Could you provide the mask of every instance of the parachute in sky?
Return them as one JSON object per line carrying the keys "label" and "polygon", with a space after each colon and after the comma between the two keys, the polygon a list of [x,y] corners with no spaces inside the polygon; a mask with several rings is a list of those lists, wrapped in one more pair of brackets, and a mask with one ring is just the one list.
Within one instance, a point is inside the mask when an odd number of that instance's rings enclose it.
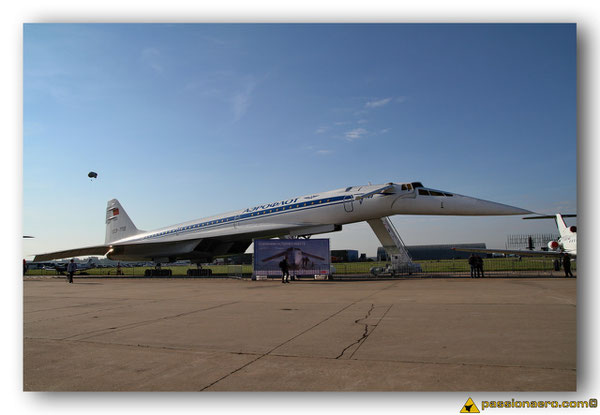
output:
{"label": "parachute in sky", "polygon": [[97,173],[92,171],[91,170],[88,174],[88,177],[91,179],[97,178]]}

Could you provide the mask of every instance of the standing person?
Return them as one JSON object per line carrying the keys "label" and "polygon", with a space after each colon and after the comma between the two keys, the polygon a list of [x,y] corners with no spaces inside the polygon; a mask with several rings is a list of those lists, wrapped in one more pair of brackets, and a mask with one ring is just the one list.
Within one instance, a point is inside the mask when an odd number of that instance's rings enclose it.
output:
{"label": "standing person", "polygon": [[571,255],[565,252],[563,256],[563,266],[565,274],[565,277],[573,277],[573,275],[571,271]]}
{"label": "standing person", "polygon": [[483,258],[478,255],[476,257],[477,263],[476,261],[477,269],[477,276],[482,278],[483,276],[484,278],[483,263]]}
{"label": "standing person", "polygon": [[559,271],[560,269],[560,265],[561,261],[558,259],[554,259],[553,263],[554,269],[555,271]]}
{"label": "standing person", "polygon": [[68,281],[69,283],[73,283],[73,275],[74,273],[77,269],[77,264],[75,264],[73,259],[71,259],[69,264],[67,265]]}
{"label": "standing person", "polygon": [[25,259],[23,259],[23,275],[24,277],[27,271],[27,264]]}
{"label": "standing person", "polygon": [[476,258],[474,254],[471,254],[469,258],[468,257],[468,262],[470,266],[471,274],[471,278],[475,278],[477,269],[476,268]]}
{"label": "standing person", "polygon": [[289,283],[289,277],[290,279],[289,270],[289,265],[285,256],[281,262],[280,260],[279,266],[281,270],[282,274],[282,283]]}

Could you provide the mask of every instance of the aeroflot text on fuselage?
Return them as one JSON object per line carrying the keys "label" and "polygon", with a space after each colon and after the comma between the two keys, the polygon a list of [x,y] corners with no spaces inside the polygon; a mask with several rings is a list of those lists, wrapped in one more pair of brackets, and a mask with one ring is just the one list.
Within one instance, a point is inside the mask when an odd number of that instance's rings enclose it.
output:
{"label": "aeroflot text on fuselage", "polygon": [[275,207],[282,206],[294,203],[299,199],[297,198],[293,198],[295,199],[290,199],[285,201],[275,202],[263,205],[256,206],[251,208],[248,208],[243,211],[243,213],[248,213],[253,212],[257,210],[266,209]]}

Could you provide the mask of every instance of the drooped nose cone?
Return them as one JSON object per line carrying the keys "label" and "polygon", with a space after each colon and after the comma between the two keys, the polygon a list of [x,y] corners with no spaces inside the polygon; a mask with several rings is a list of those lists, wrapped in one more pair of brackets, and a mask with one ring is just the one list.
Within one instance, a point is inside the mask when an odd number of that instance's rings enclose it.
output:
{"label": "drooped nose cone", "polygon": [[534,213],[528,210],[504,204],[466,196],[454,194],[453,200],[448,202],[448,208],[453,210],[456,209],[456,215],[475,215],[479,216],[494,215],[524,215],[531,214]]}
{"label": "drooped nose cone", "polygon": [[436,215],[470,216],[515,215],[525,215],[534,213],[528,210],[508,205],[449,192],[425,187],[419,182],[415,182],[408,184],[398,184],[394,186],[394,192],[397,196],[393,201],[391,207],[395,214]]}

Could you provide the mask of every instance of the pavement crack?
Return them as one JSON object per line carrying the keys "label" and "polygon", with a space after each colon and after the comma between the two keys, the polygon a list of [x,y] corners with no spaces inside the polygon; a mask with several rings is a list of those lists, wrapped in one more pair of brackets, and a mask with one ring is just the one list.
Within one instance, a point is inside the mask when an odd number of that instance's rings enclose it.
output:
{"label": "pavement crack", "polygon": [[[375,324],[371,324],[365,323],[364,331],[361,337],[357,340],[345,348],[335,359],[339,359],[343,357],[347,350],[353,346],[358,345],[353,351],[348,358],[351,359],[377,327],[393,306],[392,303],[386,310],[377,321]],[[362,320],[367,320],[374,308],[374,304],[372,304],[370,309],[365,317],[354,321],[357,323]]]}
{"label": "pavement crack", "polygon": [[[341,352],[335,359],[337,359],[341,358],[348,349],[360,343],[366,339],[368,337],[369,333],[369,325],[368,323],[364,323],[364,330],[361,337],[344,348]],[[358,324],[360,321],[367,320],[370,316],[374,308],[374,304],[372,302],[370,309],[368,310],[366,315],[362,318],[355,320],[354,324]]]}
{"label": "pavement crack", "polygon": [[218,379],[214,381],[200,390],[201,391],[203,391],[207,389],[226,378],[236,373],[260,359],[266,355],[264,354],[259,356],[255,359],[230,372],[229,374],[225,375]]}
{"label": "pavement crack", "polygon": [[[164,320],[169,320],[205,311],[238,303],[240,301],[236,301],[232,302],[226,303],[210,307],[176,314],[155,319],[148,320],[122,325],[124,326],[104,328],[84,333],[80,333],[63,338],[62,340],[67,340],[75,338],[79,338],[79,340],[87,339],[105,334],[108,332],[113,333],[115,332],[138,327]],[[80,337],[85,336],[87,337]]]}
{"label": "pavement crack", "polygon": [[255,362],[270,354],[279,348],[311,330],[327,321],[345,310],[358,302],[356,301],[344,307],[322,320],[317,323],[311,327],[303,331],[282,343],[274,347],[268,351],[262,354],[255,359],[249,362],[234,370],[228,374],[221,377],[205,387],[200,390],[203,391],[209,388],[250,365]]}
{"label": "pavement crack", "polygon": [[[113,311],[122,308],[130,308],[135,307],[140,305],[138,304],[120,304],[118,305],[108,306],[105,308],[100,308],[96,310],[82,312],[78,312],[74,314],[69,314],[53,317],[34,319],[36,320],[29,320],[28,323],[35,323],[43,321],[52,321],[59,320],[71,317],[79,317],[91,314],[95,314],[100,313],[107,311]],[[58,307],[50,309],[42,310],[36,310],[28,313],[34,313],[50,311],[55,310],[67,310],[81,307],[81,305],[74,305],[72,306]],[[143,305],[146,305],[160,302],[163,300],[152,300]]]}

